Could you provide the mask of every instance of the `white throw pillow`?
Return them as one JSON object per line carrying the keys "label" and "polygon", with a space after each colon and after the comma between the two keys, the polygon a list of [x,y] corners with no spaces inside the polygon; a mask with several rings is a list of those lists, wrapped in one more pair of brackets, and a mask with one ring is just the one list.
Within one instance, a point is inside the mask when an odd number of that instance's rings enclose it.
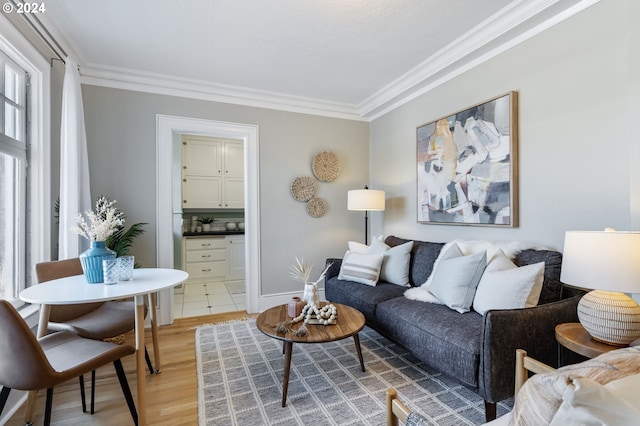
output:
{"label": "white throw pillow", "polygon": [[427,279],[425,283],[420,286],[428,289],[430,286],[436,271],[441,261],[457,257],[465,256],[464,255],[459,247],[456,242],[451,242],[453,243],[448,243],[443,246],[439,254],[434,263],[431,274]]}
{"label": "white throw pillow", "polygon": [[640,390],[640,374],[634,374],[608,383],[604,386],[590,379],[582,377],[574,378],[563,394],[563,401],[551,422],[552,426],[567,426],[636,425],[640,423],[640,401],[637,394]]}
{"label": "white throw pillow", "polygon": [[478,285],[473,302],[473,309],[482,315],[492,309],[513,309],[537,306],[544,278],[544,262],[518,267],[507,258],[502,251],[498,251],[488,264]]}
{"label": "white throw pillow", "polygon": [[378,280],[383,259],[383,254],[364,254],[347,251],[342,261],[338,279],[344,280],[348,280],[361,283],[372,286],[375,286]]}
{"label": "white throw pillow", "polygon": [[375,239],[369,247],[360,243],[352,242],[348,243],[350,251],[363,254],[384,254],[383,264],[381,268],[380,279],[389,283],[409,287],[409,269],[411,249],[413,248],[413,241],[408,242],[394,247],[389,246],[379,239]]}
{"label": "white throw pillow", "polygon": [[457,257],[446,259],[441,259],[434,271],[428,291],[450,308],[462,313],[469,312],[472,305],[477,286],[487,265],[486,252],[483,252],[468,256]]}

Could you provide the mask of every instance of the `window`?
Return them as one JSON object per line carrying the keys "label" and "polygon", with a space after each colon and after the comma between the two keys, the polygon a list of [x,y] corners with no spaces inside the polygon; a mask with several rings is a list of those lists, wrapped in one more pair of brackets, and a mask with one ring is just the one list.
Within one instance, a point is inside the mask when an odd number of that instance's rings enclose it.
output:
{"label": "window", "polygon": [[[20,291],[33,282],[32,273],[35,263],[51,260],[51,226],[53,209],[51,203],[50,130],[49,114],[50,104],[50,63],[0,14],[0,298],[9,299],[16,307],[23,305],[18,298]],[[28,316],[33,309],[26,309],[24,315]]]}
{"label": "window", "polygon": [[16,299],[21,288],[20,283],[25,281],[25,258],[28,251],[25,224],[26,201],[27,179],[26,173],[27,157],[27,116],[26,99],[28,74],[0,51],[0,296],[8,300]]}

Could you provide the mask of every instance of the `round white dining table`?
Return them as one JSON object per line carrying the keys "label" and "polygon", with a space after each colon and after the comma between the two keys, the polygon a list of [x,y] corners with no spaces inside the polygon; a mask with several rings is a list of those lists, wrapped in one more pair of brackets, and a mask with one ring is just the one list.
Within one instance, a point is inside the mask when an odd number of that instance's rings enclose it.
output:
{"label": "round white dining table", "polygon": [[155,309],[157,292],[180,284],[188,279],[188,273],[182,270],[159,268],[141,268],[133,270],[133,280],[120,282],[110,285],[101,283],[89,284],[83,274],[49,281],[29,287],[20,293],[20,299],[26,302],[41,305],[37,336],[42,338],[47,332],[50,309],[50,305],[57,305],[78,304],[121,299],[134,297],[136,306],[135,315],[136,357],[137,371],[138,425],[146,425],[146,386],[144,348],[145,341],[144,318],[145,295],[149,297],[149,306],[156,372],[160,372],[160,360],[157,330],[157,322]]}

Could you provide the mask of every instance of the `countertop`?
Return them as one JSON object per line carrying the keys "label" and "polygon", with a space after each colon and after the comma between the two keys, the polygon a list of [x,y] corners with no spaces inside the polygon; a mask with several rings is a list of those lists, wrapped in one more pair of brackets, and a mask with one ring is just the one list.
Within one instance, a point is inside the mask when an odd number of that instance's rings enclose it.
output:
{"label": "countertop", "polygon": [[235,231],[223,230],[225,231],[219,230],[221,231],[191,232],[183,232],[183,237],[199,237],[214,236],[237,235],[243,235],[245,230],[233,230]]}

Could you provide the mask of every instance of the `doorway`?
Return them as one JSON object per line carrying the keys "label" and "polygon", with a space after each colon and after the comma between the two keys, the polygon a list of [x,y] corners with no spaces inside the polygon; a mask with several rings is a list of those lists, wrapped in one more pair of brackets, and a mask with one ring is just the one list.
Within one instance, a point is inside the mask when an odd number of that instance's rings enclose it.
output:
{"label": "doorway", "polygon": [[[259,253],[260,244],[259,217],[259,172],[258,149],[258,125],[253,125],[162,115],[158,114],[156,120],[157,158],[157,231],[156,239],[157,247],[157,266],[161,268],[174,268],[174,235],[176,231],[173,221],[175,186],[172,179],[175,159],[175,146],[180,143],[181,134],[189,134],[242,140],[244,144],[245,182],[245,236],[246,242],[245,253],[246,269],[245,276],[246,288],[245,305],[248,313],[257,313],[260,284]],[[167,290],[158,296],[158,318],[160,324],[170,324],[173,320],[173,290]]]}

